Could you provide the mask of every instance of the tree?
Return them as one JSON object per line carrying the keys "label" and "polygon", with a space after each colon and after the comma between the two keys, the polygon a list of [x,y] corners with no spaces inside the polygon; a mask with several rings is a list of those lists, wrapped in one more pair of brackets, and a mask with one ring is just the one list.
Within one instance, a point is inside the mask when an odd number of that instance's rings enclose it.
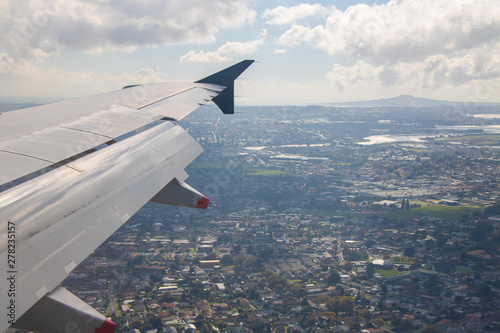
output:
{"label": "tree", "polygon": [[269,248],[270,247],[265,247],[260,253],[260,257],[266,262],[273,253],[274,252],[273,249]]}
{"label": "tree", "polygon": [[223,235],[219,235],[217,239],[217,243],[221,244],[228,243],[231,241],[231,236],[230,236],[226,234],[221,234]]}
{"label": "tree", "polygon": [[346,272],[346,274],[347,274],[352,271],[354,266],[353,265],[350,261],[346,261],[343,266],[343,268]]}
{"label": "tree", "polygon": [[385,321],[384,320],[380,318],[377,318],[373,320],[373,322],[374,326],[378,328],[383,326],[385,325]]}
{"label": "tree", "polygon": [[388,292],[388,289],[386,284],[383,284],[381,288],[382,293],[385,294]]}
{"label": "tree", "polygon": [[340,283],[341,279],[339,272],[336,270],[331,270],[328,276],[327,283],[329,285],[334,285]]}
{"label": "tree", "polygon": [[140,330],[145,328],[143,328],[143,323],[139,320],[135,320],[131,325],[132,328]]}
{"label": "tree", "polygon": [[492,290],[490,286],[485,282],[484,282],[479,286],[478,296],[485,296],[490,295]]}
{"label": "tree", "polygon": [[487,221],[481,221],[476,224],[476,226],[472,232],[471,235],[473,239],[474,240],[478,242],[484,241],[488,235],[492,234],[494,231],[493,225],[491,222]]}
{"label": "tree", "polygon": [[432,325],[426,325],[421,331],[421,333],[437,333],[440,331],[437,328]]}
{"label": "tree", "polygon": [[371,278],[374,276],[375,268],[374,264],[370,262],[371,263],[367,263],[366,268],[366,272],[368,277]]}
{"label": "tree", "polygon": [[396,328],[401,328],[402,326],[403,318],[399,317],[395,317],[397,318],[392,319],[391,324]]}
{"label": "tree", "polygon": [[356,332],[360,332],[361,330],[361,324],[363,320],[363,318],[355,315],[347,318],[346,317],[346,322],[351,328],[351,330],[353,330]]}
{"label": "tree", "polygon": [[446,243],[448,239],[448,236],[447,236],[442,233],[438,233],[435,237],[437,242],[437,244],[439,247],[443,247]]}
{"label": "tree", "polygon": [[394,330],[397,331],[408,330],[412,328],[412,325],[410,321],[404,318],[400,317],[395,317],[391,322],[394,327]]}
{"label": "tree", "polygon": [[500,204],[494,204],[496,205],[489,206],[484,209],[484,214],[488,216],[495,215],[500,215]]}
{"label": "tree", "polygon": [[410,257],[410,258],[415,256],[416,251],[414,246],[409,246],[404,249],[404,254],[406,257]]}
{"label": "tree", "polygon": [[346,296],[342,296],[339,302],[339,310],[348,313],[353,313],[354,311],[354,298],[352,297]]}
{"label": "tree", "polygon": [[306,327],[309,327],[315,325],[317,320],[318,319],[316,314],[314,313],[302,324]]}
{"label": "tree", "polygon": [[425,287],[431,288],[437,285],[439,281],[438,275],[434,274],[432,276],[431,274],[425,284],[427,286]]}
{"label": "tree", "polygon": [[405,210],[409,210],[410,208],[410,203],[408,198],[406,201],[405,208]]}
{"label": "tree", "polygon": [[220,261],[223,266],[229,266],[233,264],[233,260],[231,255],[227,254],[225,255],[221,258],[221,261]]}
{"label": "tree", "polygon": [[339,310],[339,300],[336,296],[335,298],[331,298],[326,302],[326,306],[328,310],[333,312],[336,314],[338,314]]}
{"label": "tree", "polygon": [[259,298],[260,296],[258,292],[253,288],[251,289],[250,290],[248,294],[248,298],[252,300],[255,300]]}
{"label": "tree", "polygon": [[216,258],[216,253],[211,253],[209,254],[202,259],[204,260],[216,260],[217,256]]}
{"label": "tree", "polygon": [[246,257],[245,255],[236,255],[233,262],[235,266],[236,265],[242,265],[244,261],[245,263]]}
{"label": "tree", "polygon": [[164,293],[163,296],[162,301],[168,303],[173,301],[176,299],[171,295],[172,294],[168,291]]}
{"label": "tree", "polygon": [[367,255],[363,253],[358,250],[353,250],[345,249],[343,255],[344,253],[344,256],[345,260],[350,261],[358,261],[362,260],[367,259]]}
{"label": "tree", "polygon": [[363,310],[359,311],[359,315],[364,318],[366,319],[370,319],[372,317],[372,313],[367,309],[361,309]]}

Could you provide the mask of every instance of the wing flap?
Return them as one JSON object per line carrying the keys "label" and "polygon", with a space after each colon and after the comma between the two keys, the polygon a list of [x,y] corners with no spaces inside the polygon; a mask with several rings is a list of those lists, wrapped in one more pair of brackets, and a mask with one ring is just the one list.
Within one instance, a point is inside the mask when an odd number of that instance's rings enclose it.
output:
{"label": "wing flap", "polygon": [[37,332],[67,332],[72,331],[85,332],[91,332],[112,333],[115,328],[115,324],[108,320],[101,314],[67,290],[61,287],[58,287],[45,296],[16,321],[16,324],[11,328],[22,330]]}

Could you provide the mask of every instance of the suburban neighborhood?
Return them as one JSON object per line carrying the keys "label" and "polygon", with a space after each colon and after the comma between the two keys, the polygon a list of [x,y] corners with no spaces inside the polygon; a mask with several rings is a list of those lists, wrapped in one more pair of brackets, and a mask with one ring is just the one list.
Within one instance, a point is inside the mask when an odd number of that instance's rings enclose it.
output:
{"label": "suburban neighborhood", "polygon": [[[272,108],[262,107],[245,110],[229,119],[206,110],[182,123],[207,151],[188,169],[188,183],[209,197],[214,205],[203,211],[149,203],[69,275],[63,285],[116,322],[120,331],[159,332],[477,332],[500,330],[499,215],[499,134],[488,132],[498,127],[496,118],[465,117],[449,118],[450,110],[401,108],[361,109],[314,107]],[[385,142],[370,143],[381,133]],[[491,107],[481,113],[499,112]]]}

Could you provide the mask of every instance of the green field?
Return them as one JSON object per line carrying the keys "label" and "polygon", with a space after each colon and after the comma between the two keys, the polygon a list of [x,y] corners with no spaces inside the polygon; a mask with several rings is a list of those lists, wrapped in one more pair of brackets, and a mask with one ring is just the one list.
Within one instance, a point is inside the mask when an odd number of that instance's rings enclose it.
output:
{"label": "green field", "polygon": [[387,278],[395,276],[399,274],[399,272],[395,269],[389,270],[379,269],[375,269],[375,273],[377,273],[381,275],[383,277],[387,279]]}
{"label": "green field", "polygon": [[[411,204],[421,204],[422,206],[418,208],[412,208],[409,210],[399,210],[387,212],[378,212],[371,214],[382,218],[385,217],[392,219],[402,220],[426,217],[432,217],[461,220],[466,213],[471,218],[475,212],[482,213],[484,208],[477,206],[448,206],[431,204],[419,201],[412,201]],[[351,219],[365,218],[370,215],[358,213],[346,212],[311,211],[307,210],[303,210],[304,214],[323,218],[340,217]]]}
{"label": "green field", "polygon": [[449,142],[456,142],[458,141],[463,142],[467,142],[471,144],[485,145],[496,146],[500,145],[500,135],[496,134],[480,134],[476,135],[469,135],[449,137],[435,140],[439,140]]}
{"label": "green field", "polygon": [[245,169],[246,173],[245,172],[246,176],[268,176],[287,175],[292,175],[288,173],[278,170],[269,169],[261,168],[247,168]]}
{"label": "green field", "polygon": [[476,212],[482,213],[483,208],[475,206],[452,206],[430,205],[422,205],[422,207],[417,208],[413,208],[409,210],[400,210],[379,214],[383,216],[401,220],[408,219],[424,217],[433,217],[450,219],[461,220],[465,213],[470,217]]}

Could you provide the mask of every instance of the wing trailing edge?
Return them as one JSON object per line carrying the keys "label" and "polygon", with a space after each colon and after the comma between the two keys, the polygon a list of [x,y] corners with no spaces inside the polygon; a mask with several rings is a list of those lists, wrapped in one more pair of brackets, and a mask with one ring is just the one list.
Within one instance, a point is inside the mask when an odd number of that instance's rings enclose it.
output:
{"label": "wing trailing edge", "polygon": [[234,114],[234,80],[250,66],[255,60],[245,60],[218,72],[204,78],[195,82],[196,83],[203,83],[214,84],[226,87],[220,94],[212,99],[212,100],[221,110],[224,114]]}

